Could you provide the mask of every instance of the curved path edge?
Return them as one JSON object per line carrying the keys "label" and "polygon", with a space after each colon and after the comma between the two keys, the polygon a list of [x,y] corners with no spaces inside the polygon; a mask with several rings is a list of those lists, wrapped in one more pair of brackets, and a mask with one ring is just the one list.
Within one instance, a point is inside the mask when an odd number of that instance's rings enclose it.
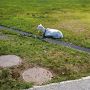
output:
{"label": "curved path edge", "polygon": [[75,80],[65,81],[57,83],[54,83],[42,86],[34,86],[33,88],[25,89],[26,90],[90,90],[90,76],[86,77],[84,77],[80,79]]}
{"label": "curved path edge", "polygon": [[0,26],[1,31],[2,30],[6,30],[18,33],[23,36],[27,36],[40,39],[41,40],[51,43],[61,45],[67,47],[72,48],[76,50],[83,51],[89,53],[90,53],[90,48],[88,48],[77,46],[73,44],[66,42],[54,39],[48,38],[44,38],[38,37],[30,32],[26,32],[19,29],[17,29],[14,27],[9,27],[1,25]]}
{"label": "curved path edge", "polygon": [[55,44],[64,46],[69,48],[73,48],[73,49],[86,52],[90,53],[90,48],[86,48],[74,45],[74,44],[62,41],[58,40],[56,40],[49,38],[48,38],[43,39],[47,42]]}

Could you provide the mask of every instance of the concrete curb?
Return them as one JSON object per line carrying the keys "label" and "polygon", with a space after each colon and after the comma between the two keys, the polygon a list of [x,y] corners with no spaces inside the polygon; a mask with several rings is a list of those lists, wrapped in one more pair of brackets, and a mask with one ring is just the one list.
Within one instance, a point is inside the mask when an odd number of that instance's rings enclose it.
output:
{"label": "concrete curb", "polygon": [[54,83],[42,86],[34,86],[33,88],[27,89],[25,90],[90,90],[90,76],[86,77],[83,77],[80,79],[75,80],[65,81],[57,83]]}

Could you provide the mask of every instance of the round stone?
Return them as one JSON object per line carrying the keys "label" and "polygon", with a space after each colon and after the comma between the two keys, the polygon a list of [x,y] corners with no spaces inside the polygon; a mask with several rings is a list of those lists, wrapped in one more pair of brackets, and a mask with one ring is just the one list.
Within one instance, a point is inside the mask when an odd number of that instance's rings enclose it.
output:
{"label": "round stone", "polygon": [[21,58],[15,55],[2,55],[4,56],[0,56],[0,67],[10,67],[21,64],[21,60],[22,62]]}
{"label": "round stone", "polygon": [[22,76],[25,81],[27,82],[31,82],[35,84],[36,85],[40,85],[47,82],[47,81],[51,80],[51,79],[53,76],[51,72],[45,69],[38,67],[35,67],[31,68],[23,72]]}

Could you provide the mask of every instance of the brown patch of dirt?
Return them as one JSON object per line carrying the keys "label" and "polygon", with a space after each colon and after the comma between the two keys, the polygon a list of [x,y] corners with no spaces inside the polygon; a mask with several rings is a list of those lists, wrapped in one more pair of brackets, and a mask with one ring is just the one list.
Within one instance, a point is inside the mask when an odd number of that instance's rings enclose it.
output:
{"label": "brown patch of dirt", "polygon": [[73,31],[74,32],[84,32],[89,29],[88,28],[87,24],[80,22],[82,21],[76,20],[72,20],[70,21],[62,22],[60,25],[60,27],[64,29]]}

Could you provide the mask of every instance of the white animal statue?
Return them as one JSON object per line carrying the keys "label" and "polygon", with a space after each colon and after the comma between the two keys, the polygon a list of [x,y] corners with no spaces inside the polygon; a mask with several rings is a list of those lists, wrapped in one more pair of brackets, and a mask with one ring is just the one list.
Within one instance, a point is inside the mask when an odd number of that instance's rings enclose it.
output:
{"label": "white animal statue", "polygon": [[47,37],[58,38],[63,38],[63,36],[62,32],[56,29],[46,28],[43,27],[41,23],[40,25],[38,25],[37,29],[42,31],[43,35],[43,37]]}

